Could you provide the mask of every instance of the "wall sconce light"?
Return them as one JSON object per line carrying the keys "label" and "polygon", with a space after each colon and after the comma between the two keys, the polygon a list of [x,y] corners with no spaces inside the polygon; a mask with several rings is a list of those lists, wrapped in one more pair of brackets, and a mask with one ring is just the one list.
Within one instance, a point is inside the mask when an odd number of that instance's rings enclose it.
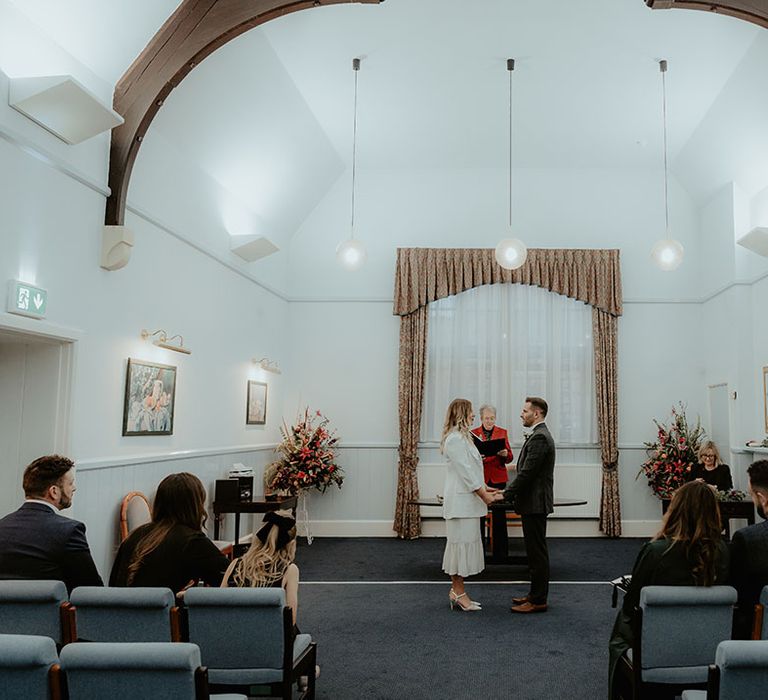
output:
{"label": "wall sconce light", "polygon": [[252,362],[257,365],[262,369],[268,372],[279,375],[282,373],[276,361],[270,361],[268,357],[264,357],[259,359],[253,358]]}
{"label": "wall sconce light", "polygon": [[[190,355],[191,351],[183,346],[183,336],[177,334],[169,338],[166,332],[162,329],[152,332],[145,329],[141,331],[141,338],[145,340],[158,335],[158,338],[152,341],[154,345],[166,349],[185,354]],[[178,344],[173,344],[174,339],[178,339]]]}

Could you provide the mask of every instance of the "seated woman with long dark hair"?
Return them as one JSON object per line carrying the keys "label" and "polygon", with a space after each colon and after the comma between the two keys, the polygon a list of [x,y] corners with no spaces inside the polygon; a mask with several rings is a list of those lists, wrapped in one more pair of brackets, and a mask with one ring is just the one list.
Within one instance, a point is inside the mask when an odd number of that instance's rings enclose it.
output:
{"label": "seated woman with long dark hair", "polygon": [[264,524],[254,536],[250,547],[246,553],[232,562],[223,579],[222,587],[282,587],[286,594],[286,604],[292,608],[294,626],[297,620],[299,569],[294,562],[296,551],[296,522],[290,511],[274,511],[265,513]]}
{"label": "seated woman with long dark hair", "polygon": [[614,674],[622,655],[631,648],[634,641],[632,627],[635,611],[639,604],[641,588],[651,585],[709,586],[727,584],[729,572],[729,555],[727,546],[721,537],[721,524],[717,499],[713,490],[705,482],[693,481],[680,487],[675,493],[663,521],[661,531],[641,549],[634,566],[631,581],[616,619],[609,645],[609,697],[613,697]]}
{"label": "seated woman with long dark hair", "polygon": [[152,522],[137,528],[120,546],[111,572],[109,586],[149,587],[154,586],[168,587],[177,594],[200,580],[213,587],[220,584],[229,561],[203,532],[207,516],[205,508],[205,488],[197,477],[188,473],[177,473],[165,477],[158,486],[152,506]]}

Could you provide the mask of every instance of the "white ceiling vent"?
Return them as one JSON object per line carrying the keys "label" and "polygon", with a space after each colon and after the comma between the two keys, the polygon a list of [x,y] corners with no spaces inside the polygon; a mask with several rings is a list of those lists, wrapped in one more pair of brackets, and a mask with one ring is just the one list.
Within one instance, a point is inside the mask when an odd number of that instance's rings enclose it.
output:
{"label": "white ceiling vent", "polygon": [[9,105],[70,145],[78,144],[92,137],[122,124],[124,120],[119,114],[105,105],[93,94],[70,75],[20,78],[10,79]]}

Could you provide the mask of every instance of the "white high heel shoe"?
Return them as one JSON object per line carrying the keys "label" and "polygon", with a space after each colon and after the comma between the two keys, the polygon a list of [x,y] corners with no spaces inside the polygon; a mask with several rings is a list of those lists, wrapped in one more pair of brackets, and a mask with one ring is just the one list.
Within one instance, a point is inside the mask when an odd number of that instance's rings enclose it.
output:
{"label": "white high heel shoe", "polygon": [[[459,610],[468,612],[473,611],[478,611],[482,610],[480,604],[474,601],[471,601],[465,592],[458,595],[451,588],[449,595],[449,602],[452,611],[455,605]],[[469,603],[469,605],[465,607],[459,601],[461,598],[466,596]]]}

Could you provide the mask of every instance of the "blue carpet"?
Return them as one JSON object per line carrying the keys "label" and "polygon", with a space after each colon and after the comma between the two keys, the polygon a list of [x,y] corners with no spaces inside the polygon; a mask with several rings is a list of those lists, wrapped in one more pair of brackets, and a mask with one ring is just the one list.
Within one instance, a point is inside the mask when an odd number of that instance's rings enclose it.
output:
{"label": "blue carpet", "polygon": [[[448,604],[449,582],[439,569],[445,540],[427,539],[412,541],[367,539],[320,539],[299,548],[297,559],[301,570],[299,626],[318,642],[318,656],[322,671],[317,687],[317,698],[332,700],[351,698],[518,698],[522,700],[541,698],[595,699],[607,697],[607,642],[616,612],[610,607],[611,589],[606,581],[630,570],[642,540],[553,539],[550,546],[553,581],[547,613],[523,616],[509,613],[510,597],[527,592],[527,585],[498,582],[528,578],[523,567],[492,567],[467,582],[468,591],[484,605],[479,613],[451,611]],[[404,581],[396,584],[366,582]],[[345,582],[334,586],[327,581]]]}

